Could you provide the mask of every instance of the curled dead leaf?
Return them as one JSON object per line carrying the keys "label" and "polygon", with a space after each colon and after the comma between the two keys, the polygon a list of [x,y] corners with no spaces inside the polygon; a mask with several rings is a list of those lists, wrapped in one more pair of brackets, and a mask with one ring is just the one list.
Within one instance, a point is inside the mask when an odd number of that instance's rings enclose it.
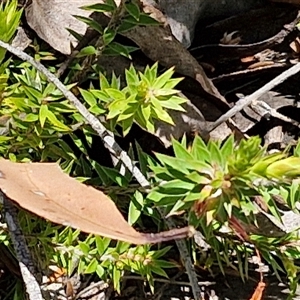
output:
{"label": "curled dead leaf", "polygon": [[31,212],[52,222],[79,229],[84,232],[91,233],[135,244],[156,243],[169,240],[186,237],[193,234],[193,229],[189,227],[182,228],[154,234],[149,234],[139,233],[127,223],[113,202],[102,192],[92,187],[81,183],[65,174],[56,163],[14,163],[8,160],[0,159],[0,189],[6,196],[21,207]]}

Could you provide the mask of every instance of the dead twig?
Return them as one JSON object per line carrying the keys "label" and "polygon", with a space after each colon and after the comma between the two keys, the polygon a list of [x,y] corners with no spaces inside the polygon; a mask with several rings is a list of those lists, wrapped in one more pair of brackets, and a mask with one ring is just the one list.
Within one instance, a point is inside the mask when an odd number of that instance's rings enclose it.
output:
{"label": "dead twig", "polygon": [[253,101],[251,104],[251,106],[252,110],[262,117],[267,117],[271,116],[275,118],[277,118],[285,122],[291,123],[293,125],[299,128],[300,128],[300,126],[299,122],[288,117],[276,111],[278,110],[274,109],[268,105],[268,104],[263,101]]}
{"label": "dead twig", "polygon": [[[253,74],[262,72],[271,69],[288,67],[286,63],[275,63],[275,64],[267,66],[260,67],[253,69],[245,69],[238,71],[232,72],[227,74],[223,74],[213,78],[211,78],[214,84],[222,82],[224,80],[229,80],[238,79],[245,75]],[[225,94],[225,97],[227,93],[232,92],[233,91],[230,91]],[[249,85],[248,83],[244,85],[246,86]],[[239,89],[240,89],[240,87],[236,88]]]}
{"label": "dead twig", "polygon": [[294,75],[300,71],[300,63],[297,63],[297,64],[285,71],[258,90],[252,94],[243,98],[237,102],[235,106],[223,115],[213,123],[208,126],[208,132],[210,132],[223,123],[227,121],[235,115],[235,114],[251,104],[252,102],[257,100],[263,95],[268,92],[272,89],[280,84],[290,77]]}
{"label": "dead twig", "polygon": [[3,202],[5,214],[5,218],[8,226],[11,238],[16,254],[21,272],[22,277],[30,300],[41,300],[43,299],[40,287],[38,282],[35,276],[37,275],[35,268],[31,255],[27,246],[25,238],[20,228],[18,220],[18,210],[6,196],[1,192],[0,197]]}
{"label": "dead twig", "polygon": [[[191,285],[193,293],[193,295],[195,299],[196,300],[200,299],[201,295],[201,291],[198,282],[197,276],[195,272],[194,266],[192,262],[191,257],[186,244],[186,240],[185,239],[175,240],[178,250],[179,250],[181,259],[184,265],[188,275]],[[165,219],[168,228],[170,229],[174,229],[176,228],[175,224],[170,217]],[[158,209],[163,219],[165,215],[162,209]]]}
{"label": "dead twig", "polygon": [[[296,26],[300,19],[300,11],[297,15],[293,21],[288,24],[284,25],[283,29],[275,35],[265,40],[249,44],[212,44],[202,45],[189,50],[193,52],[200,50],[202,54],[205,53],[210,53],[215,49],[219,49],[223,56],[230,57],[235,57],[239,58],[243,55],[251,55],[253,54],[275,46],[282,43],[287,36],[294,30],[295,30]],[[286,0],[289,1],[291,0]]]}
{"label": "dead twig", "polygon": [[[154,282],[156,282],[173,285],[187,286],[191,286],[191,284],[190,282],[182,281],[177,281],[175,280],[183,274],[184,273],[179,273],[174,276],[174,277],[170,279],[158,278],[153,278]],[[123,277],[125,278],[123,279],[132,280],[145,280],[143,277],[135,275],[128,275]],[[216,282],[204,281],[200,282],[199,283],[204,286],[208,286],[216,284]]]}
{"label": "dead twig", "polygon": [[100,282],[95,282],[91,284],[85,288],[81,291],[76,294],[75,299],[75,300],[86,297],[90,297],[92,295],[98,295],[109,287],[109,284],[102,281],[98,281]]}
{"label": "dead twig", "polygon": [[141,172],[132,162],[130,158],[126,152],[122,150],[120,146],[116,143],[114,137],[112,133],[108,131],[96,117],[88,111],[88,110],[72,92],[68,90],[62,82],[43,65],[35,60],[30,56],[24,52],[0,40],[0,47],[4,48],[8,51],[17,56],[21,59],[28,62],[44,75],[45,75],[49,82],[52,82],[63,94],[78,111],[91,126],[103,141],[108,148],[127,168],[133,175],[137,180],[142,187],[147,188],[151,187],[149,183]]}
{"label": "dead twig", "polygon": [[[45,75],[49,82],[51,82],[55,85],[86,120],[104,142],[106,146],[111,152],[114,155],[121,161],[132,174],[142,187],[149,190],[150,184],[148,181],[138,168],[134,165],[128,155],[116,142],[112,133],[108,131],[96,117],[88,111],[88,110],[72,92],[68,90],[62,82],[44,66],[23,51],[19,50],[0,40],[0,46],[23,60],[28,62],[44,75]],[[176,243],[178,248],[192,286],[193,295],[195,299],[200,299],[201,293],[198,283],[197,278],[187,246],[184,240],[177,240]],[[168,227],[172,229],[176,227],[172,220],[168,219],[166,221]],[[163,219],[165,215],[163,209],[158,209]],[[40,298],[35,298],[36,300]]]}

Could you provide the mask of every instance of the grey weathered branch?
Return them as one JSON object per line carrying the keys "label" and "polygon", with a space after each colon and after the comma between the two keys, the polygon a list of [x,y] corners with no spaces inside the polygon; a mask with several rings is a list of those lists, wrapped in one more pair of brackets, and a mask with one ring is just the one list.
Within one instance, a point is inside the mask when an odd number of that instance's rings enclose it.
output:
{"label": "grey weathered branch", "polygon": [[3,204],[5,213],[5,217],[10,234],[11,238],[16,254],[19,264],[23,280],[25,284],[27,293],[30,300],[42,300],[43,298],[41,293],[40,286],[35,276],[37,274],[29,249],[28,249],[24,235],[22,233],[18,220],[18,210],[6,196],[0,191],[0,197]]}
{"label": "grey weathered branch", "polygon": [[237,104],[208,127],[208,131],[210,132],[223,123],[227,121],[237,113],[243,109],[248,106],[254,101],[258,100],[261,96],[268,92],[272,89],[280,84],[290,77],[294,75],[300,71],[300,63],[297,63],[297,64],[287,70],[276,77],[261,88],[256,91],[252,94],[243,98],[236,103]]}
{"label": "grey weathered branch", "polygon": [[45,75],[49,82],[52,82],[63,94],[74,106],[87,122],[103,140],[105,144],[114,155],[119,158],[122,162],[128,169],[142,186],[146,188],[149,188],[149,183],[141,172],[132,162],[130,158],[127,153],[123,151],[119,145],[115,142],[114,137],[101,123],[95,116],[88,111],[88,110],[72,92],[68,90],[60,80],[53,74],[49,71],[40,63],[35,60],[30,56],[24,52],[0,40],[0,46],[17,56],[21,59],[28,62],[44,75]]}
{"label": "grey weathered branch", "polygon": [[[122,150],[120,146],[115,141],[113,134],[108,131],[95,116],[88,111],[88,110],[72,92],[67,89],[64,85],[55,75],[50,72],[40,63],[36,61],[30,56],[23,51],[19,50],[0,40],[0,47],[4,48],[21,59],[28,62],[40,72],[45,75],[49,82],[52,82],[74,106],[95,131],[104,142],[110,151],[125,165],[142,187],[148,189],[151,185],[138,168],[134,165],[126,152]],[[176,243],[183,261],[191,283],[194,297],[196,300],[200,299],[201,292],[198,283],[196,274],[188,251],[187,246],[183,240],[177,240]],[[167,222],[169,229],[175,228],[175,224],[169,219]],[[164,214],[162,210],[159,211],[163,219],[164,218]]]}

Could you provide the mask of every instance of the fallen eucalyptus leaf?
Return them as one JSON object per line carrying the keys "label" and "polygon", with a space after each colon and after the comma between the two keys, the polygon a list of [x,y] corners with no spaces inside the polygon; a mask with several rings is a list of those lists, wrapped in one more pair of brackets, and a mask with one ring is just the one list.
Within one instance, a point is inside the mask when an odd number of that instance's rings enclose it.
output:
{"label": "fallen eucalyptus leaf", "polygon": [[27,21],[29,25],[38,35],[55,49],[64,54],[71,54],[71,44],[74,48],[78,42],[70,33],[67,29],[71,29],[76,32],[83,35],[86,31],[87,25],[74,17],[75,15],[87,17],[91,14],[91,11],[87,11],[79,8],[80,7],[97,3],[103,1],[91,0],[74,0],[70,1],[50,0],[34,0],[25,10]]}
{"label": "fallen eucalyptus leaf", "polygon": [[181,228],[155,234],[147,234],[139,233],[127,223],[113,202],[102,192],[92,187],[83,184],[63,173],[58,164],[54,163],[15,163],[4,159],[0,159],[0,189],[9,199],[16,203],[21,207],[31,212],[52,222],[79,229],[84,232],[96,234],[110,238],[136,244],[156,243],[169,240],[186,237],[192,234],[193,229],[189,227]]}

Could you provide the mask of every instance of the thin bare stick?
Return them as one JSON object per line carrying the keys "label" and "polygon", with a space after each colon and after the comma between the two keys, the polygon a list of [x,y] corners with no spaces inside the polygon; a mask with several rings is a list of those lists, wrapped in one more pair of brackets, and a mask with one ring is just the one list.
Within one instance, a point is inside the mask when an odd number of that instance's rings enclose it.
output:
{"label": "thin bare stick", "polygon": [[[188,275],[191,285],[193,293],[194,299],[197,300],[201,298],[201,291],[198,282],[197,276],[191,258],[185,239],[179,239],[175,241],[180,254],[181,259],[184,265]],[[173,222],[171,218],[166,218],[165,221],[169,229],[175,229],[176,227],[175,223]],[[162,218],[166,216],[161,208],[159,208],[159,212]]]}
{"label": "thin bare stick", "polygon": [[5,218],[8,226],[11,238],[16,254],[24,283],[30,300],[42,300],[43,298],[41,292],[40,287],[35,276],[36,272],[34,264],[31,255],[27,246],[25,238],[21,231],[17,216],[18,214],[18,210],[6,196],[2,193],[0,193],[4,207],[5,214]]}
{"label": "thin bare stick", "polygon": [[251,106],[252,110],[262,117],[264,117],[267,115],[269,115],[275,118],[277,118],[285,122],[288,122],[297,127],[300,128],[300,124],[299,122],[288,117],[276,111],[278,110],[274,109],[268,105],[268,104],[263,101],[253,101],[251,104]]}
{"label": "thin bare stick", "polygon": [[[170,279],[158,278],[153,278],[154,283],[155,282],[164,283],[172,285],[188,286],[192,286],[190,282],[182,281],[176,281],[177,278],[183,274],[184,273],[179,273],[174,276],[174,277]],[[146,280],[142,277],[137,275],[125,275],[124,278],[126,280],[139,280],[143,281]],[[201,285],[206,286],[214,285],[217,283],[213,281],[200,281]]]}
{"label": "thin bare stick", "polygon": [[[89,112],[86,108],[72,92],[67,89],[64,85],[55,75],[48,71],[45,67],[23,51],[19,50],[0,40],[0,46],[17,56],[21,59],[28,62],[40,72],[45,75],[49,82],[52,82],[74,106],[90,125],[101,138],[112,153],[123,163],[136,179],[142,187],[149,190],[150,183],[136,166],[132,162],[130,158],[126,152],[122,150],[120,146],[115,141],[113,134],[107,130],[95,116]],[[192,286],[193,294],[195,299],[200,299],[201,292],[198,283],[197,278],[187,246],[184,240],[176,240],[176,243],[183,261]],[[175,228],[175,226],[172,221],[167,219],[167,225],[170,229]],[[163,219],[165,214],[161,208],[159,211]]]}
{"label": "thin bare stick", "polygon": [[280,84],[290,77],[294,75],[300,71],[300,63],[297,63],[297,64],[285,71],[258,90],[252,94],[243,98],[236,103],[236,105],[218,119],[213,123],[208,126],[208,132],[210,132],[223,123],[227,121],[237,113],[252,103],[252,101],[258,100],[261,96],[268,92],[272,89]]}
{"label": "thin bare stick", "polygon": [[114,155],[120,159],[137,180],[141,186],[147,188],[150,186],[149,183],[139,169],[135,166],[133,164],[130,158],[127,153],[123,151],[119,145],[115,142],[113,134],[108,131],[95,116],[88,111],[88,110],[72,92],[68,90],[60,80],[40,63],[35,60],[30,56],[24,52],[20,50],[15,48],[8,44],[0,40],[0,46],[17,56],[21,59],[28,62],[44,75],[45,75],[49,82],[52,82],[63,94],[74,106],[85,119],[87,122],[103,140],[105,144]]}
{"label": "thin bare stick", "polygon": [[86,297],[90,297],[91,293],[93,296],[94,294],[98,295],[109,287],[109,284],[103,281],[98,281],[100,282],[96,282],[92,283],[88,286],[76,294],[75,299],[75,300]]}

